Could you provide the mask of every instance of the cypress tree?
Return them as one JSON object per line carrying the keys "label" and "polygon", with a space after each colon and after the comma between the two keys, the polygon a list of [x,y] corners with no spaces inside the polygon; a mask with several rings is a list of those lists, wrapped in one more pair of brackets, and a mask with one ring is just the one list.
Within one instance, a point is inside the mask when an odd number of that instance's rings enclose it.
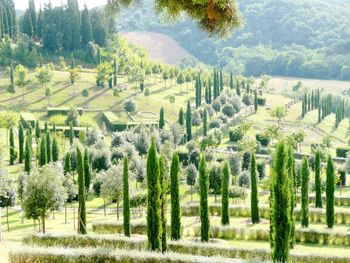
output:
{"label": "cypress tree", "polygon": [[287,262],[289,258],[290,242],[290,232],[291,228],[290,215],[290,181],[287,170],[287,154],[285,142],[280,141],[277,146],[271,169],[271,185],[270,208],[270,228],[271,236],[270,241],[272,249],[272,258],[274,262]]}
{"label": "cypress tree", "polygon": [[90,162],[88,150],[89,149],[85,148],[84,153],[84,171],[85,187],[87,192],[89,191],[91,182],[91,173]]}
{"label": "cypress tree", "polygon": [[40,152],[39,165],[42,166],[46,164],[47,164],[47,151],[46,136],[44,135],[42,135],[40,142]]}
{"label": "cypress tree", "polygon": [[39,121],[36,121],[35,126],[35,137],[37,141],[38,141],[41,135],[41,133]]}
{"label": "cypress tree", "polygon": [[210,235],[210,224],[209,220],[208,201],[208,193],[209,183],[205,157],[203,153],[202,155],[199,164],[199,183],[200,205],[200,210],[201,232],[201,242],[205,242],[209,241]]}
{"label": "cypress tree", "polygon": [[296,182],[295,163],[295,158],[293,149],[292,145],[288,145],[288,151],[287,170],[290,181],[290,221],[291,225],[290,238],[290,248],[294,248],[296,240],[295,237],[295,221],[294,210],[296,197],[296,193],[295,186]]}
{"label": "cypress tree", "polygon": [[89,11],[86,5],[84,5],[84,8],[82,12],[81,27],[81,37],[82,45],[85,46],[91,41],[93,41],[92,34],[92,29],[91,20],[90,16]]}
{"label": "cypress tree", "polygon": [[302,227],[308,227],[309,225],[309,209],[308,205],[309,199],[308,201],[309,195],[308,197],[309,179],[309,166],[308,161],[306,157],[304,157],[302,161],[301,174],[301,207],[302,205],[301,212],[301,221]]}
{"label": "cypress tree", "polygon": [[184,115],[183,108],[181,107],[179,112],[178,123],[183,126],[184,124]]}
{"label": "cypress tree", "polygon": [[31,168],[31,150],[30,139],[28,135],[27,134],[25,144],[24,161],[24,171],[30,174]]}
{"label": "cypress tree", "polygon": [[334,222],[334,192],[335,188],[334,175],[335,177],[334,170],[334,165],[331,156],[328,156],[326,172],[326,208],[327,224],[328,228],[333,228]]}
{"label": "cypress tree", "polygon": [[57,162],[59,159],[59,148],[57,140],[55,136],[54,135],[52,146],[52,160],[53,162]]}
{"label": "cypress tree", "polygon": [[22,163],[24,158],[24,131],[23,126],[20,122],[18,132],[19,152],[19,163]]}
{"label": "cypress tree", "polygon": [[14,138],[14,134],[12,126],[10,129],[10,135],[9,139],[10,143],[10,165],[14,165],[15,157],[15,151]]}
{"label": "cypress tree", "polygon": [[250,168],[251,182],[251,219],[253,224],[259,223],[260,219],[259,213],[258,200],[257,180],[256,169],[256,162],[255,153],[253,152],[251,156]]}
{"label": "cypress tree", "polygon": [[123,176],[123,223],[125,236],[130,237],[131,233],[130,218],[130,207],[129,188],[129,184],[128,179],[129,181],[128,170],[128,157],[126,156],[124,157]]}
{"label": "cypress tree", "polygon": [[30,19],[32,24],[33,36],[37,36],[37,18],[36,13],[35,4],[34,0],[29,0],[29,8],[28,10],[30,15]]}
{"label": "cypress tree", "polygon": [[179,164],[179,158],[177,153],[176,152],[173,156],[171,166],[170,179],[171,179],[170,183],[171,203],[171,239],[174,240],[179,240],[181,237],[181,224],[180,203],[179,184],[180,176],[179,172],[180,167]]}
{"label": "cypress tree", "polygon": [[[116,87],[117,85],[117,63],[116,58],[114,58],[113,63],[113,86]],[[142,83],[143,85],[143,82]]]}
{"label": "cypress tree", "polygon": [[48,124],[46,121],[44,124],[44,130],[46,134],[48,131]]}
{"label": "cypress tree", "polygon": [[203,118],[203,136],[207,136],[208,126],[207,115],[207,111],[208,110],[204,109]]}
{"label": "cypress tree", "polygon": [[228,163],[229,162],[225,162],[224,167],[222,173],[221,189],[222,199],[222,203],[221,220],[221,224],[224,225],[228,225],[230,224],[229,205],[229,187],[230,173],[230,169]]}
{"label": "cypress tree", "polygon": [[254,106],[255,114],[258,110],[258,101],[257,90],[254,90]]}
{"label": "cypress tree", "polygon": [[236,84],[236,92],[238,96],[241,96],[240,83],[237,79]]}
{"label": "cypress tree", "polygon": [[56,125],[54,122],[52,125],[52,131],[55,135],[56,131]]}
{"label": "cypress tree", "polygon": [[43,30],[44,24],[44,18],[41,6],[40,7],[37,20],[37,30],[36,34],[39,39],[43,38],[42,37]]}
{"label": "cypress tree", "polygon": [[47,163],[50,163],[52,160],[52,154],[51,141],[51,137],[49,132],[47,132],[46,135],[46,142],[47,146],[46,144],[47,156]]}
{"label": "cypress tree", "polygon": [[7,90],[9,93],[14,94],[15,92],[14,74],[14,70],[12,62],[10,65],[10,84]]}
{"label": "cypress tree", "polygon": [[208,94],[208,104],[211,104],[212,100],[212,84],[211,79],[209,79]]}
{"label": "cypress tree", "polygon": [[65,154],[64,165],[64,174],[66,175],[70,173],[72,169],[71,165],[72,159],[71,161],[71,156],[70,152],[68,152]]}
{"label": "cypress tree", "polygon": [[148,193],[147,216],[147,229],[148,245],[149,249],[153,251],[161,249],[161,235],[162,231],[161,226],[161,210],[160,212],[161,204],[161,199],[160,201],[161,192],[159,176],[159,170],[156,145],[155,139],[156,138],[152,137],[152,141],[150,147],[148,151],[147,162],[147,183]]}
{"label": "cypress tree", "polygon": [[322,204],[321,187],[321,155],[320,150],[317,150],[315,157],[314,165],[315,179],[315,189],[316,193],[315,202],[315,206],[319,208],[322,208]]}
{"label": "cypress tree", "polygon": [[161,245],[163,254],[167,249],[167,220],[166,216],[167,210],[167,190],[166,169],[166,160],[164,156],[160,156],[159,161],[160,180],[161,192],[161,218],[162,232],[161,239],[162,245]]}
{"label": "cypress tree", "polygon": [[192,137],[192,117],[190,101],[189,100],[187,104],[186,117],[186,129],[187,141],[191,141]]}
{"label": "cypress tree", "polygon": [[74,132],[73,123],[71,120],[70,124],[69,135],[69,139],[70,145],[72,145],[74,140]]}
{"label": "cypress tree", "polygon": [[233,73],[231,71],[230,74],[230,89],[234,89]]}
{"label": "cypress tree", "polygon": [[83,158],[82,153],[79,147],[77,147],[76,150],[77,165],[78,179],[78,199],[79,203],[78,212],[78,234],[87,234],[86,219],[86,212],[85,187]]}
{"label": "cypress tree", "polygon": [[161,107],[159,117],[159,129],[163,129],[165,125],[164,114],[164,109],[165,108]]}
{"label": "cypress tree", "polygon": [[222,92],[224,87],[223,74],[222,70],[220,70],[220,92]]}

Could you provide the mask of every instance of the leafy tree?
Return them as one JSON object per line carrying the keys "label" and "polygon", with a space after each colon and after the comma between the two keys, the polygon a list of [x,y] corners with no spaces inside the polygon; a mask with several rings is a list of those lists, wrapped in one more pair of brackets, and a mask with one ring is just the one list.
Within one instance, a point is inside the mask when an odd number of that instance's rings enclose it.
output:
{"label": "leafy tree", "polygon": [[191,203],[193,200],[193,193],[192,189],[196,184],[198,175],[198,171],[195,165],[194,164],[190,164],[187,168],[186,173],[187,177],[186,178],[187,186],[188,184],[191,188]]}
{"label": "leafy tree", "polygon": [[14,80],[15,85],[22,89],[22,97],[24,101],[25,86],[26,87],[30,82],[30,81],[28,77],[28,69],[22,65],[18,65],[15,69]]}
{"label": "leafy tree", "polygon": [[176,152],[173,156],[171,165],[170,178],[171,179],[170,183],[171,205],[171,239],[174,240],[179,240],[181,237],[181,224],[180,203],[180,196],[179,189],[180,173],[179,158],[177,153]]}
{"label": "leafy tree", "polygon": [[43,66],[35,69],[35,77],[41,86],[46,89],[47,85],[52,81],[53,75],[52,69],[48,66]]}
{"label": "leafy tree", "polygon": [[7,229],[8,233],[10,231],[9,216],[9,207],[11,207],[15,205],[16,195],[16,191],[15,189],[13,180],[12,180],[7,172],[7,171],[2,168],[0,168],[0,208],[6,208],[6,217]]}
{"label": "leafy tree", "polygon": [[229,192],[230,172],[230,168],[228,162],[225,162],[223,169],[221,185],[222,202],[221,219],[221,224],[224,225],[229,225],[230,223],[229,203]]}
{"label": "leafy tree", "polygon": [[287,116],[287,112],[285,108],[286,107],[281,106],[279,106],[271,110],[271,115],[272,117],[277,119],[278,123],[279,126],[281,121],[281,120],[285,118]]}
{"label": "leafy tree", "polygon": [[13,65],[11,62],[9,69],[10,77],[10,84],[7,89],[8,92],[12,94],[16,93],[15,92],[14,74],[14,70]]}
{"label": "leafy tree", "polygon": [[66,196],[66,192],[63,186],[64,177],[62,168],[57,164],[49,164],[43,166],[39,168],[35,168],[29,175],[25,190],[24,197],[23,206],[25,214],[28,219],[40,220],[42,225],[42,230],[44,234],[46,230],[45,220],[51,212],[59,209],[63,207]]}
{"label": "leafy tree", "polygon": [[166,160],[164,156],[160,156],[159,161],[160,180],[161,192],[161,212],[162,232],[161,238],[162,242],[162,253],[166,252],[167,248],[167,220],[166,216],[167,210],[167,190],[168,190],[166,174]]}
{"label": "leafy tree", "polygon": [[247,151],[246,152],[245,151],[243,155],[242,166],[242,170],[249,170],[250,166],[251,158],[251,153]]}
{"label": "leafy tree", "polygon": [[301,201],[302,205],[301,214],[301,223],[303,227],[308,227],[309,225],[309,198],[308,192],[309,188],[309,165],[308,161],[306,157],[304,157],[302,161],[301,174]]}
{"label": "leafy tree", "polygon": [[213,165],[209,173],[209,189],[211,189],[215,196],[215,204],[217,201],[217,195],[221,193],[221,182],[222,170],[220,166],[214,165]]}
{"label": "leafy tree", "polygon": [[83,158],[82,153],[79,147],[76,148],[77,158],[77,162],[78,182],[78,199],[79,203],[78,212],[78,234],[87,234],[86,213],[86,209],[85,190],[84,169]]}
{"label": "leafy tree", "polygon": [[161,199],[160,201],[161,191],[159,173],[159,168],[155,138],[153,137],[148,153],[147,160],[147,176],[148,194],[147,217],[147,229],[148,245],[150,250],[161,250],[161,210]]}
{"label": "leafy tree", "polygon": [[256,163],[255,154],[253,153],[252,152],[250,166],[251,186],[251,219],[253,224],[259,223],[260,219],[259,213],[258,198],[257,180],[256,169]]}
{"label": "leafy tree", "polygon": [[163,129],[165,125],[164,113],[164,109],[165,108],[161,107],[159,117],[159,129]]}
{"label": "leafy tree", "polygon": [[105,87],[105,83],[109,81],[110,77],[113,73],[113,69],[109,62],[104,62],[100,64],[99,64],[96,69],[97,71],[96,82],[98,86]]}
{"label": "leafy tree", "polygon": [[291,228],[290,215],[290,181],[286,167],[287,165],[287,152],[286,145],[282,140],[278,144],[273,160],[271,175],[271,183],[270,206],[270,242],[272,249],[272,259],[276,262],[288,262],[290,246],[290,232]]}
{"label": "leafy tree", "polygon": [[131,233],[130,218],[130,207],[129,188],[129,183],[128,168],[129,170],[128,157],[126,156],[124,157],[123,174],[123,223],[125,236],[126,236],[130,237]]}
{"label": "leafy tree", "polygon": [[314,166],[315,178],[315,189],[316,193],[315,202],[315,206],[319,208],[322,208],[322,204],[321,181],[321,154],[320,150],[317,150],[315,156]]}
{"label": "leafy tree", "polygon": [[333,228],[334,222],[334,195],[335,185],[334,176],[335,178],[334,169],[334,165],[331,156],[328,156],[327,162],[326,173],[326,209],[327,221],[327,225],[329,228]]}
{"label": "leafy tree", "polygon": [[201,238],[202,242],[206,242],[209,241],[210,233],[209,211],[208,210],[208,189],[209,185],[207,169],[205,157],[203,154],[200,159],[199,166],[199,183],[200,205],[200,210],[201,232]]}
{"label": "leafy tree", "polygon": [[175,97],[176,96],[172,95],[169,97],[169,101],[172,105],[172,112],[173,114],[173,109],[175,101]]}

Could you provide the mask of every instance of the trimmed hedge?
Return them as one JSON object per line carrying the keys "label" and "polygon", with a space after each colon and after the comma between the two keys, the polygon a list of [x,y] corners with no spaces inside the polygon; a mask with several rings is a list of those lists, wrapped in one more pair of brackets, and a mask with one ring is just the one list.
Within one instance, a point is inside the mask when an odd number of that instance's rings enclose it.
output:
{"label": "trimmed hedge", "polygon": [[270,142],[270,138],[268,136],[261,134],[256,134],[256,136],[255,137],[258,142],[261,142],[259,143],[263,146],[268,146]]}
{"label": "trimmed hedge", "polygon": [[[66,137],[67,137],[68,139],[69,135],[70,126],[56,126],[55,128],[57,132],[63,132],[65,136]],[[74,131],[74,132],[75,137],[78,137],[80,131],[86,131],[86,127],[73,127]],[[48,126],[48,129],[49,131],[53,130],[53,126]],[[41,131],[44,131],[45,128],[43,127],[41,127]]]}
{"label": "trimmed hedge", "polygon": [[27,128],[27,124],[29,123],[32,127],[33,129],[35,126],[36,119],[32,113],[28,112],[24,112],[20,114],[20,120],[23,126],[23,127]]}
{"label": "trimmed hedge", "polygon": [[263,106],[267,105],[266,104],[266,98],[262,97],[258,97],[257,100],[258,105]]}
{"label": "trimmed hedge", "polygon": [[[326,216],[325,209],[321,209],[310,207],[309,210],[309,218],[310,222],[326,223]],[[235,205],[229,207],[230,215],[232,217],[250,217],[250,206],[239,206]],[[182,206],[181,210],[182,216],[192,216],[190,217],[198,216],[199,210],[199,206],[195,204],[191,205]],[[338,224],[350,224],[350,212],[341,212],[337,211],[339,212],[335,212],[335,222]],[[221,216],[221,204],[212,205],[209,206],[209,212],[210,216]],[[260,206],[259,211],[260,217],[265,219],[269,219],[269,207],[265,206]],[[295,220],[300,221],[301,217],[301,212],[300,208],[296,208],[294,211],[295,216]]]}
{"label": "trimmed hedge", "polygon": [[[344,196],[335,196],[334,199],[334,205],[337,206],[342,206],[349,207],[350,205],[350,197]],[[313,195],[314,196],[309,196],[309,203],[315,203],[315,196]],[[324,196],[322,196],[322,202],[325,203],[326,197]],[[297,201],[300,202],[300,195],[297,195]]]}
{"label": "trimmed hedge", "polygon": [[133,262],[146,263],[160,263],[164,262],[181,263],[211,263],[242,262],[242,260],[238,260],[226,259],[222,257],[209,257],[186,255],[175,253],[168,253],[164,254],[160,253],[143,251],[121,250],[101,249],[82,249],[84,248],[76,249],[50,248],[32,248],[23,248],[10,252],[9,257],[9,263],[16,263],[30,262],[41,263],[59,263],[63,262],[78,263],[104,262],[115,263],[129,263]]}
{"label": "trimmed hedge", "polygon": [[346,158],[349,151],[349,148],[342,148],[338,147],[340,148],[336,148],[336,155],[337,157]]}
{"label": "trimmed hedge", "polygon": [[[136,237],[130,238],[119,236],[113,236],[109,235],[103,236],[85,235],[87,236],[75,235],[45,235],[37,234],[25,238],[24,243],[28,245],[51,246],[59,246],[75,248],[80,247],[106,248],[113,249],[121,249],[134,250],[137,254],[136,250],[143,250],[147,249],[147,240],[143,237]],[[231,245],[221,244],[216,243],[215,240],[209,243],[181,241],[169,241],[168,246],[168,250],[176,253],[193,255],[199,255],[207,257],[220,256],[227,258],[236,258],[251,259],[258,258],[258,262],[270,260],[271,250],[268,248],[262,248],[246,247],[238,248]],[[313,263],[327,263],[329,262],[340,263],[350,262],[350,256],[324,255],[309,253],[301,253],[291,249],[289,262]]]}
{"label": "trimmed hedge", "polygon": [[[67,115],[67,114],[71,108],[67,107],[48,107],[47,109],[47,113],[48,117],[50,117],[54,115]],[[81,117],[84,113],[84,108],[81,107],[77,107],[76,109]]]}
{"label": "trimmed hedge", "polygon": [[102,115],[102,119],[105,123],[108,129],[109,129],[112,131],[123,131],[129,128],[135,127],[136,126],[141,123],[142,123],[147,126],[151,126],[158,127],[159,123],[155,121],[135,122],[124,122],[120,121],[118,117],[113,113],[109,111],[107,112],[103,112]]}

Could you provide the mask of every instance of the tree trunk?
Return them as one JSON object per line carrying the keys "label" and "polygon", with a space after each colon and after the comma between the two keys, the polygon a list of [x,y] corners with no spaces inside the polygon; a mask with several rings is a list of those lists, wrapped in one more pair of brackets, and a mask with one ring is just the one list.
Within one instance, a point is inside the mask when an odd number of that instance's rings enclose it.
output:
{"label": "tree trunk", "polygon": [[44,235],[46,231],[45,222],[45,216],[42,216],[42,231]]}
{"label": "tree trunk", "polygon": [[10,232],[9,221],[9,211],[8,213],[9,208],[7,205],[6,209],[6,213],[7,223],[7,231]]}
{"label": "tree trunk", "polygon": [[103,199],[104,205],[104,215],[106,218],[106,204],[105,199]]}
{"label": "tree trunk", "polygon": [[24,217],[23,208],[21,208],[21,224],[24,224]]}
{"label": "tree trunk", "polygon": [[65,224],[67,224],[67,205],[65,201]]}
{"label": "tree trunk", "polygon": [[193,198],[192,185],[191,186],[191,204],[193,202]]}
{"label": "tree trunk", "polygon": [[119,221],[119,201],[117,201],[117,221]]}
{"label": "tree trunk", "polygon": [[75,220],[76,222],[75,215],[75,207],[73,207],[73,222],[74,230],[76,230],[76,225]]}

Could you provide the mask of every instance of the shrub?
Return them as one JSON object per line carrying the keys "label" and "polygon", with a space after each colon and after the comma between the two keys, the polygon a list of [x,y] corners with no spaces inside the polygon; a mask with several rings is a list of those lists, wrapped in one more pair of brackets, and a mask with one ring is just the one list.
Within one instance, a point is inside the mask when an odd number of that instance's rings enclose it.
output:
{"label": "shrub", "polygon": [[57,126],[65,126],[65,122],[66,118],[64,115],[58,114],[59,115],[54,115],[49,118],[49,122],[52,124],[55,124]]}
{"label": "shrub", "polygon": [[234,107],[232,105],[228,104],[227,104],[222,108],[222,112],[228,117],[232,117],[235,113]]}
{"label": "shrub", "polygon": [[82,96],[87,97],[89,96],[89,92],[88,89],[83,89],[82,92]]}
{"label": "shrub", "polygon": [[124,109],[125,111],[130,113],[135,111],[136,109],[136,102],[132,99],[128,99],[130,100],[126,100],[124,104]]}
{"label": "shrub", "polygon": [[249,188],[250,186],[250,175],[248,171],[249,170],[244,170],[241,174],[239,178],[239,179],[238,183],[240,187]]}
{"label": "shrub", "polygon": [[222,124],[222,121],[218,119],[216,119],[212,121],[209,123],[209,128],[212,129],[216,128],[220,128]]}
{"label": "shrub", "polygon": [[339,157],[346,158],[349,151],[349,148],[342,148],[338,147],[340,148],[336,148],[336,156]]}
{"label": "shrub", "polygon": [[233,129],[235,130],[230,130],[229,133],[229,138],[231,142],[237,142],[243,138],[244,134],[240,129]]}
{"label": "shrub", "polygon": [[258,104],[258,105],[263,106],[267,105],[266,104],[266,98],[260,97],[259,96],[257,100]]}
{"label": "shrub", "polygon": [[264,161],[258,161],[257,164],[257,169],[259,177],[260,180],[265,178],[266,174],[266,165]]}
{"label": "shrub", "polygon": [[263,146],[268,146],[269,142],[270,144],[270,139],[267,135],[263,134],[256,134],[256,136],[255,137],[258,142],[261,142],[259,143]]}

